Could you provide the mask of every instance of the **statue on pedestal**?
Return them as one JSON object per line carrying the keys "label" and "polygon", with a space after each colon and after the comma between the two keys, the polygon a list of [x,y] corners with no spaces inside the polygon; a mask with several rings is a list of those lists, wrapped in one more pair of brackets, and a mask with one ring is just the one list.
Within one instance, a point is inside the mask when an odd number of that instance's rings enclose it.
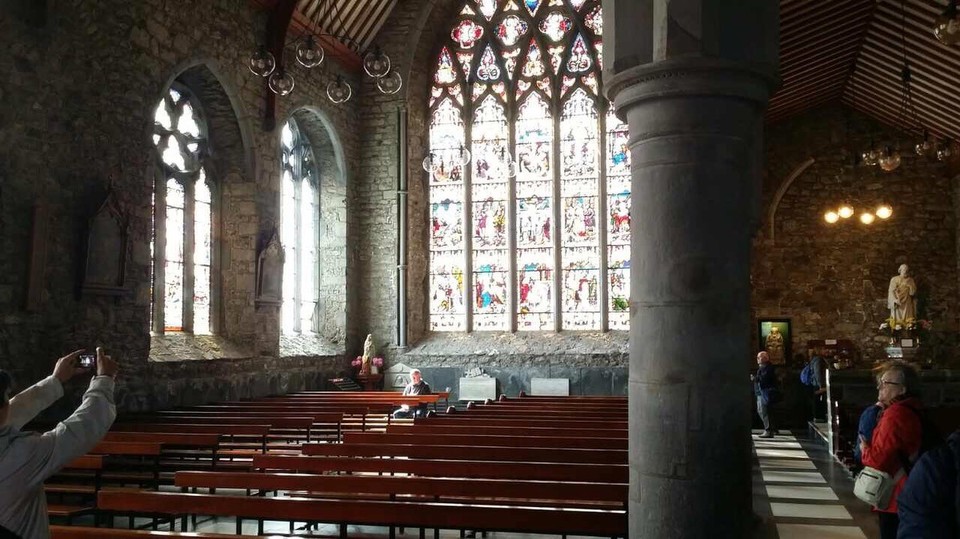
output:
{"label": "statue on pedestal", "polygon": [[909,274],[909,268],[907,264],[901,264],[898,270],[898,275],[891,278],[888,290],[888,296],[887,301],[890,312],[891,324],[893,326],[916,319],[916,302],[915,298],[916,290],[916,284],[913,278]]}
{"label": "statue on pedestal", "polygon": [[373,340],[372,334],[368,334],[364,344],[360,374],[371,374],[371,360],[376,356],[376,349]]}

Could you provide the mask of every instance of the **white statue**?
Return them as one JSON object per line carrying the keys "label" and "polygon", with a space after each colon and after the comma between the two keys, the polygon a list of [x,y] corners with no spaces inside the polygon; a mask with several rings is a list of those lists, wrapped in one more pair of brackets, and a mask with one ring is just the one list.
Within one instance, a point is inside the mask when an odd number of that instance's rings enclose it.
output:
{"label": "white statue", "polygon": [[898,275],[891,278],[888,290],[888,307],[890,310],[890,316],[893,320],[894,324],[899,323],[916,318],[916,302],[915,298],[916,290],[916,285],[914,279],[909,276],[909,268],[906,264],[902,264],[898,270]]}
{"label": "white statue", "polygon": [[368,334],[365,341],[363,349],[361,369],[361,374],[369,374],[370,372],[371,361],[376,354],[376,349],[373,340],[372,334]]}

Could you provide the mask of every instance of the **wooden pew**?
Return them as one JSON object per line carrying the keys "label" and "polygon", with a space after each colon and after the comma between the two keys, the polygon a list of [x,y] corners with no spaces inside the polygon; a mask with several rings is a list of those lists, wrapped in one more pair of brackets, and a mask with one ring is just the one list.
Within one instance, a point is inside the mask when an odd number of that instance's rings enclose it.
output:
{"label": "wooden pew", "polygon": [[567,463],[625,464],[628,462],[627,450],[600,449],[543,448],[482,446],[465,445],[455,446],[438,445],[346,443],[344,444],[303,444],[302,454],[313,456],[374,457],[403,457],[423,459],[494,461],[544,462]]}
{"label": "wooden pew", "polygon": [[488,426],[508,426],[519,429],[532,427],[617,429],[628,429],[628,422],[624,420],[611,420],[551,419],[535,418],[531,419],[475,416],[463,413],[454,413],[414,419],[414,425],[446,425],[457,426],[461,425]]}
{"label": "wooden pew", "polygon": [[349,432],[344,434],[344,443],[382,443],[432,445],[464,445],[518,447],[546,447],[590,449],[627,449],[627,437],[608,438],[610,437],[573,438],[558,436],[491,435],[447,434],[402,434],[359,432]]}
{"label": "wooden pew", "polygon": [[65,526],[51,525],[50,530],[52,539],[151,539],[174,538],[223,539],[252,539],[256,537],[260,539],[289,539],[289,536],[276,535],[266,536],[257,536],[211,533],[158,531],[75,526]]}
{"label": "wooden pew", "polygon": [[[72,461],[63,468],[66,470],[81,470],[85,472],[92,472],[94,481],[94,492],[99,491],[101,486],[101,476],[104,464],[104,455],[91,455],[87,454],[77,458]],[[47,511],[49,516],[54,517],[66,518],[68,524],[72,523],[73,518],[95,512],[97,508],[95,504],[91,505],[86,504],[82,505],[61,504],[48,504]]]}
{"label": "wooden pew", "polygon": [[543,481],[490,480],[476,479],[465,481],[455,478],[445,478],[327,475],[276,473],[196,472],[177,472],[174,485],[182,488],[237,489],[263,491],[306,491],[313,497],[329,497],[369,495],[383,495],[395,500],[397,496],[417,497],[417,501],[471,501],[479,503],[513,503],[546,505],[551,507],[586,506],[615,510],[627,508],[628,485],[624,483],[582,483]]}
{"label": "wooden pew", "polygon": [[[509,426],[443,425],[433,425],[421,423],[413,425],[389,425],[385,431],[389,434],[432,434],[437,435],[446,434],[451,435],[455,434],[494,435],[514,435],[519,431],[514,427]],[[628,432],[626,428],[616,429],[566,428],[528,426],[522,430],[523,436],[580,437],[626,438]]]}
{"label": "wooden pew", "polygon": [[100,492],[99,507],[109,511],[160,514],[180,514],[184,513],[223,516],[236,516],[238,528],[243,518],[325,522],[363,525],[485,530],[530,533],[574,534],[610,537],[626,535],[627,523],[625,511],[603,511],[569,508],[558,510],[547,508],[469,505],[465,504],[376,501],[354,501],[329,499],[250,497],[154,492],[121,493]]}
{"label": "wooden pew", "polygon": [[448,477],[502,479],[618,483],[627,481],[628,469],[626,465],[605,464],[541,463],[495,461],[361,458],[345,457],[280,456],[254,456],[253,468],[260,470],[278,470],[316,473],[335,472],[398,474],[409,474],[427,477]]}

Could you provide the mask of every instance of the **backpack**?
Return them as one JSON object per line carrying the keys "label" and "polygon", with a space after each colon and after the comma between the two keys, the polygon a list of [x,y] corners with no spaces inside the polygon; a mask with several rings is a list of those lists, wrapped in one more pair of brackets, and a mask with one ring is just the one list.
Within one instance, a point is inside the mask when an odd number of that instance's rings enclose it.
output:
{"label": "backpack", "polygon": [[814,367],[814,359],[811,359],[803,368],[800,374],[800,379],[802,384],[808,386],[816,387]]}

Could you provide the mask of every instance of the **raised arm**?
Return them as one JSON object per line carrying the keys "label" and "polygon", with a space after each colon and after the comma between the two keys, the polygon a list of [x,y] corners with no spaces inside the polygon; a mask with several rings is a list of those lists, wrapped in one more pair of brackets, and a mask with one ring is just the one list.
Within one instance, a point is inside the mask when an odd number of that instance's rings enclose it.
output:
{"label": "raised arm", "polygon": [[10,400],[10,406],[7,424],[19,429],[32,420],[41,412],[51,405],[64,394],[63,384],[75,375],[85,371],[77,366],[77,359],[82,350],[77,350],[59,359],[51,375],[18,394]]}

